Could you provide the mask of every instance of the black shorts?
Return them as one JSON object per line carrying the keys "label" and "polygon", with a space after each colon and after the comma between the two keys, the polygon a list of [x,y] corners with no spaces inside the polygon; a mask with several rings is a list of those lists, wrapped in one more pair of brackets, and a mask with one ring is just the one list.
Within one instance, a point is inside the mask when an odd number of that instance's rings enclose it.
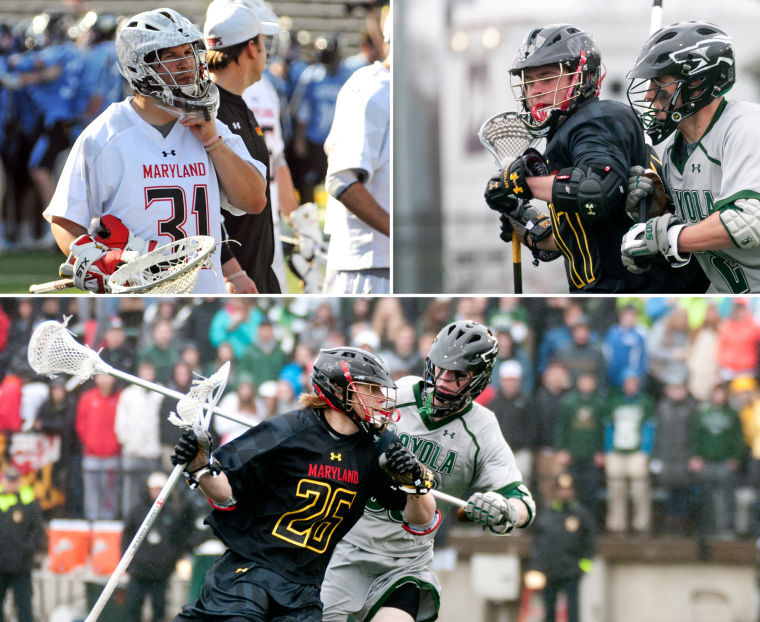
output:
{"label": "black shorts", "polygon": [[320,586],[298,584],[287,580],[276,573],[260,566],[228,550],[208,571],[199,598],[193,603],[184,606],[173,622],[221,621],[230,622],[250,621],[255,622],[322,622],[322,604],[319,597]]}

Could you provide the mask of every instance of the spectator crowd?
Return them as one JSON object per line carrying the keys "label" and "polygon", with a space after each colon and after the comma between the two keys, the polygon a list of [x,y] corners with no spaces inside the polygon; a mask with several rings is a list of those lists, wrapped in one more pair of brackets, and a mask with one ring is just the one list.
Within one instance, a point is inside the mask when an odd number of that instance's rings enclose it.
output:
{"label": "spectator crowd", "polygon": [[[6,437],[3,465],[13,461],[13,434],[33,431],[60,439],[60,456],[53,467],[52,488],[41,499],[46,518],[126,519],[151,472],[170,469],[168,457],[178,432],[166,419],[175,401],[109,376],[99,375],[71,392],[64,385],[65,379],[37,377],[26,362],[26,345],[37,322],[72,314],[71,329],[113,367],[186,393],[196,373],[207,377],[228,360],[233,371],[221,404],[256,423],[295,407],[298,394],[309,390],[310,366],[320,348],[348,344],[376,351],[387,361],[395,378],[423,372],[425,355],[436,332],[449,321],[466,318],[487,324],[498,337],[499,357],[492,383],[478,400],[494,411],[525,479],[541,498],[549,498],[549,486],[562,471],[573,476],[578,498],[608,534],[663,533],[730,538],[758,533],[755,489],[760,478],[760,390],[757,383],[760,309],[752,299],[602,299],[598,300],[486,298],[270,299],[27,299],[0,300],[0,430]],[[226,442],[243,431],[243,425],[215,418],[216,443]]]}

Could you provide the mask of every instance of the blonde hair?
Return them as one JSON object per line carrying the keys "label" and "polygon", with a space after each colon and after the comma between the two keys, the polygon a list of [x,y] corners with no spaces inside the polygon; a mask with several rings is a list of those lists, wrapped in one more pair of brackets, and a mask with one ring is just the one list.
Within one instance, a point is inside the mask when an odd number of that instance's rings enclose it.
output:
{"label": "blonde hair", "polygon": [[298,399],[298,403],[301,408],[305,408],[309,407],[314,409],[323,408],[329,408],[329,406],[324,398],[319,397],[319,396],[312,392],[313,393],[304,393],[300,395]]}

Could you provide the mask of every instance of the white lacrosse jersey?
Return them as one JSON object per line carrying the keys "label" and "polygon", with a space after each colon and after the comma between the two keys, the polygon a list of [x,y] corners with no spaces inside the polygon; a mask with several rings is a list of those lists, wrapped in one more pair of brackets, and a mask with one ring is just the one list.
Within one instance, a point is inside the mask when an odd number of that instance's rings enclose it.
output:
{"label": "white lacrosse jersey", "polygon": [[[390,72],[379,61],[354,72],[341,89],[338,95],[332,127],[323,147],[328,157],[328,174],[349,169],[362,169],[367,175],[364,185],[381,207],[390,212],[391,194],[390,139]],[[328,196],[325,231],[331,235],[326,270],[361,270],[390,267],[390,239],[363,222],[334,197]]]}
{"label": "white lacrosse jersey", "polygon": [[276,275],[282,292],[287,292],[287,282],[284,257],[280,235],[279,189],[277,184],[275,162],[284,161],[284,142],[282,136],[280,116],[280,101],[276,90],[267,75],[263,74],[260,80],[247,87],[243,92],[242,97],[248,107],[253,113],[264,134],[264,138],[269,152],[270,161],[269,172],[270,199],[274,230],[274,241],[275,250],[273,259],[272,268]]}
{"label": "white lacrosse jersey", "polygon": [[[87,127],[75,142],[68,157],[53,197],[43,214],[48,222],[55,216],[66,218],[90,230],[91,222],[107,214],[117,216],[136,235],[146,240],[157,240],[160,246],[188,236],[209,235],[221,241],[221,199],[219,182],[209,155],[188,128],[176,123],[166,137],[140,117],[128,99],[110,106]],[[193,293],[205,294],[226,293],[220,262],[220,246],[212,255],[212,268],[202,269]],[[265,166],[252,158],[240,137],[233,133],[217,119],[216,128],[226,142],[240,157],[253,164],[262,176],[266,175]],[[228,205],[225,197],[225,209],[238,214],[243,212]]]}
{"label": "white lacrosse jersey", "polygon": [[[748,102],[724,100],[716,112],[711,124],[691,154],[683,161],[677,156],[674,145],[678,132],[665,148],[664,169],[665,179],[672,192],[676,215],[689,224],[699,223],[717,210],[735,209],[734,202],[742,198],[760,198],[760,156],[758,150],[760,143],[760,105]],[[727,249],[704,251],[694,253],[711,283],[710,291],[731,294],[760,292],[760,247],[745,249],[733,247]]]}
{"label": "white lacrosse jersey", "polygon": [[[471,488],[477,491],[499,490],[523,480],[511,450],[503,436],[493,411],[473,402],[464,414],[435,421],[418,411],[424,405],[421,393],[421,378],[409,376],[397,381],[398,391],[397,402],[400,415],[399,421],[388,426],[434,475],[437,489],[460,498]],[[383,553],[394,556],[414,556],[432,545],[435,532],[422,536],[415,536],[400,527],[404,517],[401,511],[386,510],[370,501],[362,517],[343,539],[365,550]],[[438,507],[444,514],[454,507],[437,500]]]}

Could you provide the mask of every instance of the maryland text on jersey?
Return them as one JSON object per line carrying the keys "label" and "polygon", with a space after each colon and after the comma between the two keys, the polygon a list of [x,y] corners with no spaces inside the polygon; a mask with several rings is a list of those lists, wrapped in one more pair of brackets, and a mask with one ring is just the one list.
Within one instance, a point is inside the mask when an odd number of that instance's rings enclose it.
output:
{"label": "maryland text on jersey", "polygon": [[207,174],[206,164],[202,162],[182,164],[170,164],[166,163],[156,164],[143,164],[143,178],[152,179],[165,178],[202,177]]}

